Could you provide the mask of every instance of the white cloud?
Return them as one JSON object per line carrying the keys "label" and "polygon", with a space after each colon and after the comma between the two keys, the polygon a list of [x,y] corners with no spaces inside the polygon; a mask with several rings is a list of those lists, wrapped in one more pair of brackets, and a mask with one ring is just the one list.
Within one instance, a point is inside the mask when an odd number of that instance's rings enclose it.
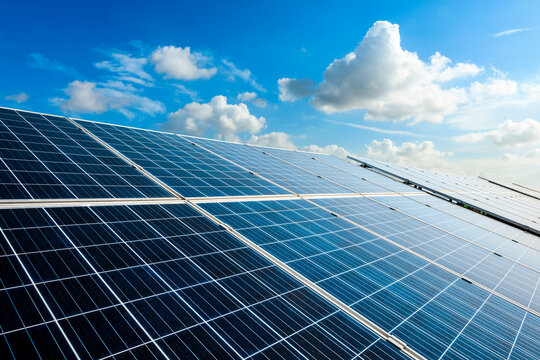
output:
{"label": "white cloud", "polygon": [[456,113],[449,117],[448,122],[457,127],[470,130],[481,130],[490,129],[506,120],[510,118],[527,118],[533,116],[540,115],[540,84],[536,82],[518,83],[514,81],[502,79],[490,79],[484,83],[472,83],[470,90],[471,102],[460,108]]}
{"label": "white cloud", "polygon": [[518,86],[517,82],[512,80],[491,78],[486,82],[482,82],[474,81],[470,86],[470,94],[472,98],[477,101],[481,101],[491,99],[495,97],[499,97],[511,95],[515,94],[517,92]]}
{"label": "white cloud", "polygon": [[500,157],[502,161],[514,161],[518,159],[518,156],[514,154],[508,153],[502,153],[504,154]]}
{"label": "white cloud", "polygon": [[65,93],[70,97],[67,99],[54,99],[60,106],[63,111],[67,113],[101,113],[107,111],[107,100],[101,92],[96,87],[96,83],[76,80],[76,81],[71,82],[65,90]]}
{"label": "white cloud", "polygon": [[491,35],[494,37],[498,37],[512,34],[524,31],[528,31],[533,30],[530,28],[520,28],[516,29],[511,29],[502,31],[498,33]]}
{"label": "white cloud", "polygon": [[385,139],[381,141],[373,140],[370,144],[366,145],[367,149],[367,156],[377,160],[381,160],[403,165],[407,165],[428,168],[444,168],[446,164],[445,158],[452,153],[443,152],[436,149],[434,143],[430,141],[426,141],[419,143],[405,142],[400,145],[396,145],[390,139]]}
{"label": "white cloud", "polygon": [[29,97],[26,93],[22,92],[23,93],[17,94],[9,95],[5,97],[5,100],[14,101],[18,103],[19,104],[27,101]]}
{"label": "white cloud", "polygon": [[133,111],[138,111],[149,115],[154,116],[165,111],[164,105],[160,102],[126,91],[126,87],[119,91],[120,86],[116,83],[116,88],[111,86],[107,87],[106,84],[97,84],[93,82],[81,81],[76,80],[70,83],[64,91],[68,97],[51,99],[52,102],[60,107],[65,113],[76,114],[94,113],[99,114],[111,110],[117,111],[129,118],[135,117]]}
{"label": "white cloud", "polygon": [[540,122],[533,119],[527,118],[520,122],[515,122],[509,119],[505,121],[494,129],[490,131],[471,133],[454,137],[455,141],[462,142],[475,143],[487,141],[494,143],[497,147],[508,148],[517,147],[530,144],[540,143]]}
{"label": "white cloud", "polygon": [[217,68],[213,67],[208,68],[204,68],[211,60],[199,52],[191,52],[190,47],[183,48],[172,46],[158,47],[151,55],[151,61],[154,66],[157,73],[164,74],[164,78],[168,78],[184,80],[209,79],[217,73]]}
{"label": "white cloud", "polygon": [[309,85],[306,79],[300,80],[285,78],[278,80],[281,101],[293,101],[301,97],[308,96],[313,92],[311,102],[315,108],[328,113],[356,110],[366,110],[366,119],[379,120],[400,120],[411,119],[415,122],[424,121],[441,122],[445,116],[456,111],[459,105],[467,100],[466,88],[441,86],[448,81],[479,74],[484,69],[474,64],[459,63],[454,66],[450,66],[451,60],[437,53],[430,58],[430,62],[425,62],[419,59],[416,53],[402,49],[400,41],[399,26],[385,21],[378,21],[371,28],[357,47],[343,58],[335,60],[327,67],[323,75],[323,81],[314,89],[310,86],[299,86],[302,84]]}
{"label": "white cloud", "polygon": [[482,72],[483,68],[478,66],[474,64],[463,63],[459,63],[452,67],[447,67],[437,76],[437,80],[443,82],[448,81],[459,78],[466,77],[475,76]]}
{"label": "white cloud", "polygon": [[540,148],[536,148],[526,153],[525,156],[526,158],[537,159],[535,158],[540,158]]}
{"label": "white cloud", "polygon": [[112,53],[111,56],[113,60],[109,61],[109,60],[96,63],[95,66],[101,69],[105,69],[118,74],[121,80],[134,82],[142,85],[147,81],[152,82],[153,78],[143,69],[148,62],[148,58],[137,58],[130,55],[116,53]]}
{"label": "white cloud", "polygon": [[238,93],[237,98],[241,101],[250,101],[256,98],[257,98],[257,94],[254,92],[244,92],[239,94]]}
{"label": "white cloud", "polygon": [[238,94],[237,97],[240,101],[248,102],[248,101],[252,103],[256,106],[260,108],[265,108],[268,104],[266,100],[261,98],[258,98],[258,95],[254,92],[245,92]]}
{"label": "white cloud", "polygon": [[266,92],[266,89],[256,81],[252,73],[249,69],[242,70],[237,67],[233,62],[223,59],[222,62],[225,66],[224,72],[230,81],[236,80],[236,78],[240,78],[248,83],[257,90],[262,92]]}
{"label": "white cloud", "polygon": [[259,98],[256,99],[251,102],[256,106],[260,108],[265,108],[268,106],[268,102],[265,99]]}
{"label": "white cloud", "polygon": [[316,83],[309,79],[282,78],[278,80],[279,96],[279,100],[287,102],[293,102],[301,98],[307,97],[313,94],[315,89]]}
{"label": "white cloud", "polygon": [[296,149],[291,135],[283,132],[270,132],[270,133],[259,135],[252,135],[248,142],[248,143],[256,145],[267,146],[287,149],[292,150]]}
{"label": "white cloud", "polygon": [[317,145],[310,145],[302,147],[302,150],[305,151],[326,154],[333,155],[340,158],[346,159],[346,157],[352,154],[349,152],[344,148],[337,145],[328,145],[321,147]]}
{"label": "white cloud", "polygon": [[266,121],[264,117],[257,117],[251,114],[246,104],[242,103],[238,104],[229,104],[225,96],[219,95],[212,98],[211,102],[205,103],[200,103],[194,102],[187,104],[182,108],[175,112],[169,114],[167,122],[163,124],[163,128],[169,131],[200,135],[207,129],[215,130],[218,138],[223,138],[227,140],[239,140],[239,134],[245,133],[256,134],[265,127]]}

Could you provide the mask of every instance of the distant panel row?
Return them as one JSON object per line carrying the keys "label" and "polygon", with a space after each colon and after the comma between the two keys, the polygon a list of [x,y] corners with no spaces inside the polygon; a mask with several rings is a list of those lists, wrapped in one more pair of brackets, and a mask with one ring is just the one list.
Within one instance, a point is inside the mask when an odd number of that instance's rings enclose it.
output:
{"label": "distant panel row", "polygon": [[490,212],[511,221],[533,229],[540,234],[540,200],[529,196],[520,194],[482,179],[468,176],[461,176],[441,173],[370,160],[360,159],[365,163],[388,172],[403,179],[419,184],[423,187],[431,189],[447,195],[485,211]]}
{"label": "distant panel row", "polygon": [[[79,120],[78,124],[112,148],[184,197],[212,197],[299,194],[334,194],[402,192],[416,191],[409,187],[333,157],[320,155],[325,161],[316,160],[307,153],[266,148],[257,149],[241,144],[189,137],[182,137],[172,134]],[[172,197],[171,194],[76,126],[66,118],[0,108],[0,200],[27,199],[87,199],[110,198],[149,198]]]}

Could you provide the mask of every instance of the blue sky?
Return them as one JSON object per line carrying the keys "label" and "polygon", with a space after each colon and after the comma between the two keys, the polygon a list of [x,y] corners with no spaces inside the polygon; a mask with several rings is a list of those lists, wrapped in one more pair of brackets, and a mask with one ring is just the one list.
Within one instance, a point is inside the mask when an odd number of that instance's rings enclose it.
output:
{"label": "blue sky", "polygon": [[373,2],[344,1],[329,3],[290,1],[279,4],[270,1],[206,2],[93,2],[85,4],[20,1],[0,4],[4,16],[0,26],[0,105],[134,126],[314,151],[324,151],[341,155],[350,153],[409,165],[486,177],[540,187],[540,17],[540,2],[522,1]]}

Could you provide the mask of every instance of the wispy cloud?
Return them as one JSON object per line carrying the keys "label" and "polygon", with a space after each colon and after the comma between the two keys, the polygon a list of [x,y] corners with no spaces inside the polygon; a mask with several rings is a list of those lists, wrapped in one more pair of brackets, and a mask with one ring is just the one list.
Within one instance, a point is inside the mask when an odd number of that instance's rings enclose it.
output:
{"label": "wispy cloud", "polygon": [[43,54],[39,53],[31,53],[30,58],[29,65],[34,68],[43,70],[61,72],[69,75],[75,77],[79,77],[78,72],[74,69],[63,64],[57,61],[46,58]]}
{"label": "wispy cloud", "polygon": [[530,28],[520,28],[516,29],[513,29],[505,30],[495,34],[493,34],[493,37],[498,37],[512,34],[525,31],[529,31],[533,29]]}
{"label": "wispy cloud", "polygon": [[266,89],[255,80],[252,73],[249,69],[242,70],[238,68],[235,64],[223,58],[222,62],[225,66],[224,72],[226,76],[227,76],[229,80],[233,81],[237,78],[240,78],[249,83],[255,89],[262,92],[266,92]]}
{"label": "wispy cloud", "polygon": [[440,136],[423,135],[414,133],[409,131],[399,130],[395,130],[385,129],[374,127],[351,123],[331,120],[325,120],[328,122],[343,125],[360,129],[365,130],[381,133],[395,135],[403,135],[417,137],[429,137],[431,138],[438,137]]}

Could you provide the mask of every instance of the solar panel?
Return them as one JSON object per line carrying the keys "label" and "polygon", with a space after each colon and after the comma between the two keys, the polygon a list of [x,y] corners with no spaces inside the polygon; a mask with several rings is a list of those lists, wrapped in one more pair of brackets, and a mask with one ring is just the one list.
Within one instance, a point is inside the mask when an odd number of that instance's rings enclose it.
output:
{"label": "solar panel", "polygon": [[359,177],[331,166],[299,152],[273,148],[256,146],[256,148],[302,168],[312,173],[348,188],[357,193],[381,193],[394,192],[386,188],[380,186],[361,177]]}
{"label": "solar panel", "polygon": [[[530,299],[534,296],[537,284],[540,280],[540,272],[521,265],[521,259],[528,249],[523,246],[515,256],[506,249],[505,255],[511,259],[501,257],[499,253],[504,249],[496,248],[491,251],[483,247],[477,246],[475,242],[467,242],[460,238],[429,225],[365,198],[343,198],[339,199],[317,199],[313,201],[353,221],[431,260],[473,280],[484,286],[501,294],[524,306],[528,305]],[[531,305],[535,311],[540,311],[540,296],[535,298]]]}
{"label": "solar panel", "polygon": [[490,213],[512,223],[519,224],[540,234],[540,200],[509,190],[479,178],[446,174],[434,172],[369,160],[359,160],[369,165],[431,190],[462,202],[482,211]]}
{"label": "solar panel", "polygon": [[491,218],[469,210],[463,207],[457,206],[449,202],[433,196],[423,196],[421,197],[414,197],[414,199],[451,215],[458,218],[472,223],[478,226],[506,237],[516,242],[522,243],[537,250],[540,250],[540,239],[536,236],[530,233]]}
{"label": "solar panel", "polygon": [[511,239],[482,227],[477,226],[473,223],[458,218],[439,210],[434,207],[428,207],[420,201],[421,199],[430,195],[425,195],[421,196],[404,197],[400,196],[380,196],[372,199],[378,202],[382,203],[439,228],[476,244],[497,253],[536,269],[540,271],[540,252],[534,248],[515,242]]}
{"label": "solar panel", "polygon": [[[519,318],[525,317],[526,311],[470,283],[355,226],[307,202],[300,200],[279,201],[219,203],[201,205],[206,209],[272,254],[383,328],[396,336],[428,358],[437,358],[445,354],[467,354],[468,349],[487,349],[483,356],[489,358],[494,353],[488,349],[495,341],[488,336],[470,337],[470,332],[482,330],[487,331],[509,328],[514,340],[518,333],[519,323],[506,318],[506,307]],[[493,327],[486,323],[485,318],[495,322],[497,326]],[[510,347],[499,352],[509,355]]]}
{"label": "solar panel", "polygon": [[286,191],[270,183],[199,147],[195,146],[175,135],[171,134],[92,122],[78,121],[85,128],[138,165],[185,197],[223,196],[266,195],[287,194]]}
{"label": "solar panel", "polygon": [[492,184],[494,184],[501,187],[505,189],[511,190],[519,194],[525,195],[528,196],[533,199],[540,200],[540,192],[537,191],[529,187],[525,187],[517,184],[511,183],[513,184],[507,184],[491,180],[484,177],[479,177],[479,178],[488,182]]}
{"label": "solar panel", "polygon": [[[1,260],[10,275],[3,271],[1,296],[3,313],[1,327],[5,345],[12,350],[15,357],[30,355],[45,357],[58,354],[71,359],[75,353],[82,358],[101,358],[126,356],[162,358],[166,356],[233,358],[287,354],[287,358],[303,358],[308,357],[351,358],[361,353],[380,338],[333,306],[187,205],[152,205],[16,209],[0,210],[3,254]],[[13,346],[24,340],[35,345],[26,352]],[[43,343],[34,337],[43,333],[55,341]],[[27,277],[21,269],[21,263],[28,272]],[[74,348],[70,352],[66,340]],[[17,316],[22,310],[25,317]]]}
{"label": "solar panel", "polygon": [[314,154],[305,152],[291,151],[280,149],[266,147],[256,146],[256,148],[282,159],[339,184],[344,185],[359,193],[377,193],[400,192],[411,193],[420,191],[406,185],[349,163],[343,160],[330,155]]}
{"label": "solar panel", "polygon": [[[540,351],[540,239],[517,223],[475,212],[375,172],[330,156],[232,143],[0,108],[0,249],[0,352],[2,358],[101,359],[228,359],[536,359]],[[443,190],[478,197],[495,209],[508,201],[506,213],[515,218],[535,217],[536,199],[483,180],[426,173],[424,180]]]}
{"label": "solar panel", "polygon": [[85,134],[65,118],[0,108],[0,199],[103,198],[123,198],[172,197],[169,193]]}
{"label": "solar panel", "polygon": [[244,167],[298,194],[335,194],[352,193],[352,191],[333,183],[319,177],[254,149],[248,146],[240,144],[185,136],[185,138],[198,144],[211,151],[215,152],[239,165]]}

